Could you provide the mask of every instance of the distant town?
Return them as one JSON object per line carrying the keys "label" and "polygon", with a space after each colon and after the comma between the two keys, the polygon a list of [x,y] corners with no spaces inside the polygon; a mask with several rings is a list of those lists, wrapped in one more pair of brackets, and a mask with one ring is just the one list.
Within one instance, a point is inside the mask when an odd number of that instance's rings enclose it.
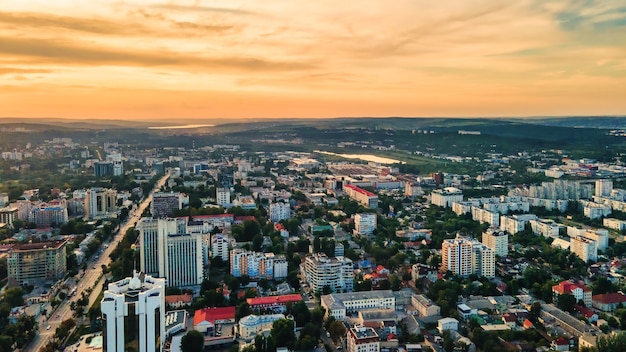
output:
{"label": "distant town", "polygon": [[[322,352],[515,351],[602,351],[607,344],[626,340],[626,296],[623,292],[626,263],[626,177],[622,148],[603,145],[573,148],[548,138],[498,146],[484,126],[395,129],[363,127],[360,131],[329,129],[315,135],[304,129],[277,131],[274,124],[264,131],[196,132],[214,125],[154,129],[144,137],[132,139],[133,131],[119,132],[112,128],[64,130],[25,125],[1,128],[6,140],[0,143],[0,351],[196,351],[205,350],[257,352],[315,351]],[[593,130],[595,140],[610,138],[620,145],[623,134]],[[329,135],[344,133],[351,138],[338,141]]]}

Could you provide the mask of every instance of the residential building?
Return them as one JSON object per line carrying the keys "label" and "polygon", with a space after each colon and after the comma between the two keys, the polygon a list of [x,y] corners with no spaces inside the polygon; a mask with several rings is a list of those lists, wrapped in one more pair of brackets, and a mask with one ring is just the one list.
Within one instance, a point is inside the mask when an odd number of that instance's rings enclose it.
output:
{"label": "residential building", "polygon": [[312,291],[317,292],[323,292],[325,285],[333,292],[351,292],[353,288],[354,273],[352,267],[353,261],[346,257],[339,257],[329,258],[323,253],[318,253],[315,255],[307,256],[301,266],[302,277],[309,283]]}
{"label": "residential building", "polygon": [[18,219],[19,208],[18,208],[14,206],[8,206],[10,207],[5,207],[0,209],[0,223],[3,223],[8,225],[9,226],[13,226],[13,222],[17,219]]}
{"label": "residential building", "polygon": [[[626,229],[626,221],[613,218],[607,218],[603,219],[603,226],[619,231],[622,231]],[[1,215],[1,210],[0,212],[0,217]]]}
{"label": "residential building", "polygon": [[490,278],[495,278],[495,254],[494,250],[478,242],[475,242],[473,247],[472,256],[472,273],[474,273],[481,277]]}
{"label": "residential building", "polygon": [[114,171],[114,166],[113,162],[109,161],[97,161],[93,163],[94,171],[94,175],[96,178],[100,178],[113,175]]}
{"label": "residential building", "polygon": [[595,196],[600,197],[610,197],[613,189],[613,181],[611,180],[606,179],[602,179],[600,180],[596,180],[595,183]]}
{"label": "residential building", "polygon": [[355,313],[362,310],[375,309],[386,309],[391,310],[395,309],[396,303],[396,298],[391,290],[382,290],[378,291],[369,291],[342,293],[335,293],[321,296],[321,306],[325,308],[326,317],[332,316],[337,320],[344,320],[348,314]]}
{"label": "residential building", "polygon": [[597,249],[604,251],[608,247],[608,243],[609,233],[607,229],[590,228],[586,227],[582,227],[567,226],[567,235],[570,237],[584,237],[591,240],[595,241]]}
{"label": "residential building", "polygon": [[440,315],[440,307],[434,303],[431,299],[424,295],[420,294],[421,295],[413,295],[411,301],[413,306],[416,309],[420,316],[425,317],[436,316]]}
{"label": "residential building", "polygon": [[68,212],[66,207],[60,206],[52,206],[45,203],[41,203],[40,206],[32,209],[29,215],[29,222],[35,224],[39,228],[44,228],[52,226],[59,226],[66,223],[68,220]]}
{"label": "residential building", "polygon": [[626,305],[626,295],[619,293],[608,293],[604,294],[592,295],[592,307],[605,312],[612,312],[620,306]]}
{"label": "residential building", "polygon": [[438,320],[437,329],[442,335],[444,331],[457,331],[458,329],[459,321],[456,319],[449,317]]}
{"label": "residential building", "polygon": [[126,278],[116,282],[109,283],[100,304],[103,322],[103,351],[125,351],[131,348],[136,351],[143,352],[163,351],[163,345],[165,341],[165,313],[166,309],[165,302],[165,280],[151,277],[135,271],[132,278]]}
{"label": "residential building", "polygon": [[248,341],[252,341],[257,335],[267,331],[271,330],[273,323],[277,320],[286,318],[283,314],[271,314],[269,315],[249,315],[244,317],[239,320],[238,326],[238,330],[240,337],[244,340]]}
{"label": "residential building", "polygon": [[269,217],[272,222],[276,223],[282,220],[288,219],[291,217],[290,210],[290,204],[286,202],[275,202],[270,204],[269,211]]}
{"label": "residential building", "polygon": [[541,235],[547,237],[558,238],[561,230],[565,230],[565,226],[557,223],[552,220],[548,219],[539,219],[537,220],[530,220],[531,227],[534,234]]}
{"label": "residential building", "polygon": [[349,197],[365,207],[370,209],[374,209],[378,208],[378,197],[375,193],[368,191],[356,186],[349,184],[343,184],[343,190],[348,197]]}
{"label": "residential building", "polygon": [[270,296],[250,298],[246,300],[249,306],[253,310],[259,310],[261,311],[266,310],[270,310],[276,313],[285,313],[287,310],[287,305],[291,306],[296,303],[302,301],[302,296],[299,294],[285,294],[287,295]]}
{"label": "residential building", "polygon": [[502,257],[506,257],[508,254],[508,235],[507,233],[496,228],[488,228],[482,235],[482,243],[493,250],[495,255]]}
{"label": "residential building", "polygon": [[115,176],[120,176],[124,174],[123,165],[122,154],[120,153],[115,152],[110,154],[106,157],[107,161],[112,163],[112,175]]}
{"label": "residential building", "polygon": [[438,270],[436,267],[425,265],[426,264],[417,263],[412,266],[412,272],[411,272],[413,281],[418,280],[424,277],[428,279],[430,282],[434,282],[438,280]]}
{"label": "residential building", "polygon": [[359,213],[354,216],[355,233],[361,235],[369,235],[373,233],[377,226],[377,213]]}
{"label": "residential building", "polygon": [[224,235],[220,234],[216,234],[211,236],[211,257],[219,257],[225,262],[229,260],[229,247],[230,241],[227,240]]}
{"label": "residential building", "polygon": [[281,279],[287,277],[287,261],[285,255],[274,255],[274,253],[265,253],[249,251],[237,248],[230,251],[230,272],[232,276],[239,277],[246,275],[254,279],[264,278],[267,279]]}
{"label": "residential building", "polygon": [[583,202],[583,215],[591,220],[596,219],[610,215],[612,212],[612,208],[608,205],[599,203],[589,202]]}
{"label": "residential building", "polygon": [[235,324],[236,306],[229,306],[227,307],[213,307],[196,310],[194,314],[194,321],[193,323],[194,329],[202,333],[207,337],[215,337],[218,327],[223,324]]}
{"label": "residential building", "polygon": [[552,291],[556,301],[558,301],[558,296],[565,294],[573,295],[576,299],[576,301],[582,300],[587,308],[592,306],[592,292],[590,288],[581,283],[577,283],[572,281],[563,281],[558,284],[552,287]]}
{"label": "residential building", "polygon": [[514,215],[500,215],[500,229],[507,232],[508,234],[513,235],[524,230],[526,225],[530,223],[531,220],[538,220],[537,216],[533,214],[518,214]]}
{"label": "residential building", "polygon": [[492,249],[476,241],[457,236],[457,239],[447,239],[442,242],[442,271],[451,271],[454,275],[466,277],[472,274],[476,274],[484,277],[491,278],[495,277],[495,254]]}
{"label": "residential building", "polygon": [[182,196],[180,192],[155,192],[153,195],[153,199],[150,207],[150,211],[153,218],[158,218],[169,217],[173,215],[174,211],[182,209]]}
{"label": "residential building", "polygon": [[16,244],[8,250],[7,266],[8,286],[25,285],[33,285],[38,286],[44,281],[56,281],[62,279],[65,275],[67,270],[66,257],[66,248],[67,240],[62,240],[58,241],[53,241],[34,243]]}
{"label": "residential building", "polygon": [[217,188],[216,191],[216,203],[221,206],[224,207],[229,207],[232,203],[231,204],[230,193],[230,189],[228,188]]}
{"label": "residential building", "polygon": [[591,261],[597,261],[597,246],[596,241],[582,236],[576,236],[570,238],[570,251],[577,255],[581,259],[586,262]]}
{"label": "residential building", "polygon": [[111,217],[117,217],[117,191],[113,189],[100,188],[98,187],[89,189],[86,193],[85,200],[85,214],[89,219],[93,219]]}
{"label": "residential building", "polygon": [[430,198],[431,204],[436,205],[442,207],[451,207],[453,202],[463,202],[463,195],[461,190],[453,187],[445,187],[447,188],[433,190]]}
{"label": "residential building", "polygon": [[141,271],[157,277],[165,278],[167,286],[191,286],[201,284],[204,278],[205,250],[203,241],[205,234],[187,234],[186,218],[164,219],[143,218],[137,226],[140,232],[139,236],[140,250],[140,263]]}
{"label": "residential building", "polygon": [[353,327],[348,330],[347,335],[346,342],[347,352],[380,352],[380,343],[381,339],[375,330],[371,327],[367,327],[357,326],[358,327]]}

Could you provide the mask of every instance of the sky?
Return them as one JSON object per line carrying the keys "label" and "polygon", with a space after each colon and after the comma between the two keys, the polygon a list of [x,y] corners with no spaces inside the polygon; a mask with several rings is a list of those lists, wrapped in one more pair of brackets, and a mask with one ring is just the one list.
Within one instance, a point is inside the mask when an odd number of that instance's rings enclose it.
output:
{"label": "sky", "polygon": [[3,0],[0,9],[0,117],[39,117],[135,119],[272,118],[391,116],[418,117],[484,117],[590,115],[626,115],[626,3],[622,0],[368,0],[264,1],[70,0]]}

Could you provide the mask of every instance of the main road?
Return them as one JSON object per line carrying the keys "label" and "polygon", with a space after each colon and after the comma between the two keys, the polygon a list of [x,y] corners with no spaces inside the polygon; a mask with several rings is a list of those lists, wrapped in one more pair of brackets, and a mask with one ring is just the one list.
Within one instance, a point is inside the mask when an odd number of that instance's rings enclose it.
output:
{"label": "main road", "polygon": [[62,302],[47,321],[39,320],[39,329],[38,333],[33,340],[24,350],[27,351],[37,352],[45,346],[53,337],[57,327],[64,321],[72,317],[73,312],[70,307],[72,302],[78,301],[84,292],[89,297],[88,290],[100,282],[102,274],[101,265],[107,266],[111,263],[110,255],[123,238],[127,230],[135,226],[143,213],[152,201],[154,192],[160,189],[165,183],[170,176],[169,172],[157,181],[154,188],[134,210],[130,212],[126,221],[121,224],[119,228],[113,235],[107,246],[103,248],[101,254],[87,262],[87,268],[83,276],[77,281],[76,288],[76,293]]}

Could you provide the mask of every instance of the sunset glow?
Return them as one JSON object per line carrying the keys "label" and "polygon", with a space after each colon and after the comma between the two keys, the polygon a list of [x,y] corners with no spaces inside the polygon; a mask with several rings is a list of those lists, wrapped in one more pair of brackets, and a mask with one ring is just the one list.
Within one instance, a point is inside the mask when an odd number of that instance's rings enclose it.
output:
{"label": "sunset glow", "polygon": [[533,0],[509,1],[490,0],[438,1],[413,0],[381,1],[237,1],[135,1],[4,0],[0,9],[0,117],[116,118],[121,119],[216,118],[382,116],[475,116],[626,115],[626,6],[623,1]]}

